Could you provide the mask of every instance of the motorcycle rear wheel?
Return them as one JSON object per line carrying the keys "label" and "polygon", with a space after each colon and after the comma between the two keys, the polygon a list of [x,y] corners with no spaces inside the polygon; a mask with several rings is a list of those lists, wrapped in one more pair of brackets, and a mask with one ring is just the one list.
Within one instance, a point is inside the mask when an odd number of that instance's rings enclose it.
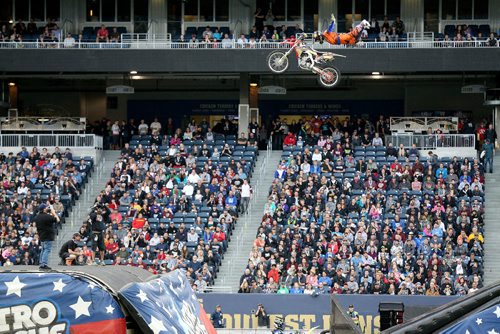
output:
{"label": "motorcycle rear wheel", "polygon": [[267,60],[268,67],[275,73],[282,73],[288,69],[289,63],[288,57],[286,56],[284,52],[280,51],[273,51],[268,55]]}
{"label": "motorcycle rear wheel", "polygon": [[336,86],[340,82],[341,76],[340,71],[334,67],[327,67],[322,69],[321,73],[318,74],[318,80],[321,85],[326,88],[332,88]]}

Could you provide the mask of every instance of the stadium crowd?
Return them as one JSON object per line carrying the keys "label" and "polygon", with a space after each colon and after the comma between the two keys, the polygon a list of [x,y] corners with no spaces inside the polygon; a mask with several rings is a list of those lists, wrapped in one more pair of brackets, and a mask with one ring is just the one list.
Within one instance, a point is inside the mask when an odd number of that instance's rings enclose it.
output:
{"label": "stadium crowd", "polygon": [[25,265],[39,265],[41,246],[36,224],[33,220],[43,206],[49,206],[59,217],[58,230],[65,222],[65,218],[72,206],[79,197],[80,193],[92,171],[93,161],[90,157],[80,158],[74,156],[69,148],[61,151],[57,146],[53,152],[49,152],[46,148],[39,149],[34,146],[30,152],[24,146],[16,155],[12,152],[6,154],[0,153],[0,169],[2,176],[0,195],[0,266]]}
{"label": "stadium crowd", "polygon": [[[284,145],[282,158],[275,172],[261,224],[257,232],[247,267],[240,280],[240,293],[316,294],[330,293],[339,294],[464,295],[473,292],[482,286],[483,262],[484,167],[477,158],[439,158],[431,150],[422,156],[415,147],[395,147],[383,137],[388,133],[387,121],[382,117],[374,125],[360,118],[354,122],[315,117],[309,120],[304,119],[289,127],[284,120],[277,119],[273,126],[274,145]],[[489,150],[493,151],[492,143],[496,138],[495,130],[482,124],[478,129]],[[460,128],[461,132],[474,132],[473,125],[466,122]]]}
{"label": "stadium crowd", "polygon": [[108,131],[109,144],[116,148],[123,144],[121,158],[117,161],[110,179],[97,197],[88,221],[83,224],[74,238],[66,243],[60,251],[61,260],[67,264],[78,265],[92,264],[136,266],[149,270],[154,273],[163,273],[176,269],[183,269],[197,291],[205,291],[213,282],[239,215],[246,211],[251,195],[250,179],[258,151],[255,140],[242,136],[235,138],[233,124],[226,119],[217,125],[214,133],[205,119],[197,125],[193,120],[184,130],[171,127],[171,119],[164,128],[156,118],[150,125],[143,120],[136,126],[133,121],[123,123],[103,121],[101,130]]}

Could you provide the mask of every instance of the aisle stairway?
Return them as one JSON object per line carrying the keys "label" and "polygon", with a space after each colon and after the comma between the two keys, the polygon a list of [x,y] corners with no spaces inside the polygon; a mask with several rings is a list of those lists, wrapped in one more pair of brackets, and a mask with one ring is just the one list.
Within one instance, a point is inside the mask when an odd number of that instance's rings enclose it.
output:
{"label": "aisle stairway", "polygon": [[485,195],[485,240],[484,245],[485,249],[484,264],[485,271],[484,276],[484,284],[487,285],[500,280],[500,243],[498,239],[500,235],[500,155],[497,155],[494,160],[494,165],[493,174],[485,173],[485,182],[486,186]]}
{"label": "aisle stairway", "polygon": [[83,222],[87,219],[90,209],[93,205],[96,197],[100,191],[104,189],[106,183],[109,179],[113,168],[120,155],[120,151],[113,151],[109,150],[103,152],[101,161],[95,166],[95,170],[77,202],[73,207],[69,217],[66,218],[66,222],[63,226],[53,246],[49,261],[49,266],[56,266],[60,261],[58,254],[61,247],[65,242],[71,239],[73,234],[78,231]]}
{"label": "aisle stairway", "polygon": [[260,155],[251,182],[255,194],[252,199],[250,207],[247,214],[240,217],[233,234],[232,239],[224,259],[213,288],[214,291],[227,292],[237,292],[239,285],[239,280],[245,269],[256,234],[262,218],[269,188],[273,180],[273,176],[281,156],[281,151],[272,151],[267,158],[264,150]]}

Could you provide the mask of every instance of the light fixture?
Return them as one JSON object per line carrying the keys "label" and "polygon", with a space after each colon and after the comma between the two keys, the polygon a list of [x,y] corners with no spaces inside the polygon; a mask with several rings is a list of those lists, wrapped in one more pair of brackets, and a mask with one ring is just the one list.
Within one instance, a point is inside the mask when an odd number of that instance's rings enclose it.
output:
{"label": "light fixture", "polygon": [[130,77],[132,78],[131,79],[135,80],[142,79],[142,77],[138,75],[134,75]]}
{"label": "light fixture", "polygon": [[380,72],[372,72],[372,75],[380,75]]}
{"label": "light fixture", "polygon": [[8,85],[12,87],[17,85],[13,82],[9,82]]}
{"label": "light fixture", "polygon": [[90,17],[93,17],[93,11],[91,8],[90,13]]}
{"label": "light fixture", "polygon": [[259,85],[257,83],[253,82],[249,84],[251,85],[249,86],[253,87],[257,87]]}
{"label": "light fixture", "polygon": [[129,72],[131,75],[136,75],[138,72],[134,70],[133,70]]}
{"label": "light fixture", "polygon": [[7,22],[10,24],[13,24],[14,23],[13,19],[11,19]]}

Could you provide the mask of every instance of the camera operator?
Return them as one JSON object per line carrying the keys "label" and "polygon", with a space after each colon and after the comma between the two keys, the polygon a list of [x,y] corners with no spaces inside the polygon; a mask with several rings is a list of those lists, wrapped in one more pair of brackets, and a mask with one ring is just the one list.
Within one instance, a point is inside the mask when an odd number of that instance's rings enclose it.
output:
{"label": "camera operator", "polygon": [[110,210],[105,206],[97,202],[94,206],[89,216],[89,221],[92,233],[92,238],[93,248],[95,252],[99,252],[100,261],[101,265],[104,265],[105,246],[104,241],[104,234],[107,227],[110,222]]}
{"label": "camera operator", "polygon": [[50,270],[51,269],[48,265],[49,256],[51,251],[52,246],[52,242],[54,241],[56,232],[55,228],[57,223],[59,222],[59,218],[56,212],[50,207],[45,204],[41,204],[38,209],[38,213],[34,220],[36,224],[39,236],[40,241],[42,246],[42,250],[40,256],[40,269]]}
{"label": "camera operator", "polygon": [[257,310],[254,315],[258,318],[258,328],[268,328],[269,324],[269,317],[263,305],[264,304],[258,304],[258,306]]}

